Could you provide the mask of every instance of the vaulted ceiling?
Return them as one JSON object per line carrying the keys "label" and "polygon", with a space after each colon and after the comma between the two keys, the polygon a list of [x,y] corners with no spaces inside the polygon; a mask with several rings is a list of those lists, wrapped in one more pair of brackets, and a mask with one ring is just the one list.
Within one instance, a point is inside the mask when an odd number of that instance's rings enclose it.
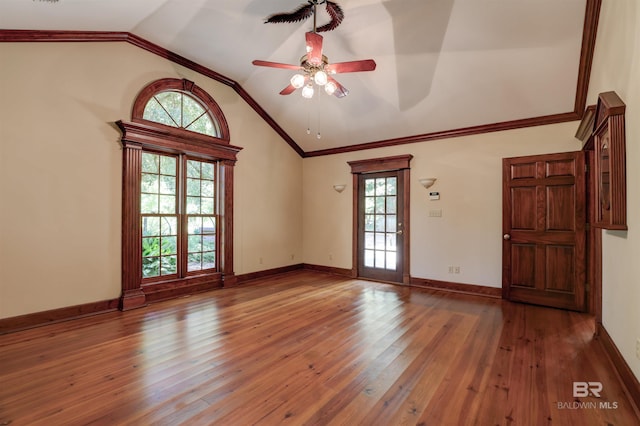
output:
{"label": "vaulted ceiling", "polygon": [[[294,11],[306,0],[64,0],[57,1],[3,0],[0,4],[0,30],[104,31],[130,33],[213,71],[243,95],[302,155],[314,155],[477,132],[578,119],[584,107],[599,0],[333,0],[344,9],[345,19],[337,29],[324,33],[324,51],[331,63],[372,58],[378,63],[376,71],[335,75],[336,79],[351,92],[341,99],[321,93],[308,101],[298,91],[288,96],[279,95],[295,71],[252,66],[252,59],[298,64],[305,51],[305,32],[312,30],[313,20],[284,24],[263,24],[265,18],[275,13]],[[323,5],[319,7],[318,25],[330,21]]]}

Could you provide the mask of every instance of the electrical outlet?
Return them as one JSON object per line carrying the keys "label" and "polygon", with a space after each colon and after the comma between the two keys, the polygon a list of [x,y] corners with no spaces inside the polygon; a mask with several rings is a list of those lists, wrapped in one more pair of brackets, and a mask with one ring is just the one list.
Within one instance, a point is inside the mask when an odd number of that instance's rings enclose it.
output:
{"label": "electrical outlet", "polygon": [[460,272],[460,268],[459,266],[455,266],[454,268],[454,272],[455,274],[459,274]]}
{"label": "electrical outlet", "polygon": [[263,265],[261,264],[263,264],[263,259],[261,256],[259,259],[259,264]]}
{"label": "electrical outlet", "polygon": [[454,273],[454,266],[449,266],[448,268],[448,272],[451,274]]}
{"label": "electrical outlet", "polygon": [[333,258],[332,254],[329,254],[329,260],[333,260]]}
{"label": "electrical outlet", "polygon": [[636,356],[639,360],[640,358],[640,338],[638,338],[636,342]]}

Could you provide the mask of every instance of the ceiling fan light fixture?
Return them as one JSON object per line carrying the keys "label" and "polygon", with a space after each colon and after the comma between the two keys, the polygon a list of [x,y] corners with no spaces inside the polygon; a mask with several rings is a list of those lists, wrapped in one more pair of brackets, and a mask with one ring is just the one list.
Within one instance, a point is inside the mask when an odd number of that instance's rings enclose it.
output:
{"label": "ceiling fan light fixture", "polygon": [[302,89],[302,93],[301,93],[304,98],[309,99],[313,97],[314,93],[314,89],[312,84],[308,84]]}
{"label": "ceiling fan light fixture", "polygon": [[324,71],[320,70],[314,74],[314,80],[317,85],[322,86],[326,85],[328,80],[328,76],[327,75]]}
{"label": "ceiling fan light fixture", "polygon": [[295,74],[291,79],[290,81],[291,85],[297,89],[298,89],[304,86],[305,82],[305,77],[301,74]]}
{"label": "ceiling fan light fixture", "polygon": [[325,92],[329,95],[333,95],[337,88],[336,84],[330,81],[324,85]]}

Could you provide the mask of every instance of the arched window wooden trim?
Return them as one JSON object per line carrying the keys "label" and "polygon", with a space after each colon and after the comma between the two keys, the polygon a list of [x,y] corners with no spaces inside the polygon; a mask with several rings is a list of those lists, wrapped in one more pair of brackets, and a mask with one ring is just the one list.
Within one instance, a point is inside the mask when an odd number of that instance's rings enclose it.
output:
{"label": "arched window wooden trim", "polygon": [[[229,144],[229,131],[221,110],[209,95],[187,80],[163,79],[152,83],[144,88],[135,100],[131,122],[120,121],[116,123],[122,132],[123,160],[122,241],[122,291],[120,301],[120,310],[128,310],[143,306],[149,301],[169,298],[223,286],[230,286],[237,283],[233,268],[233,204],[234,168],[240,148]],[[216,162],[218,173],[217,214],[219,226],[217,237],[220,243],[218,271],[211,273],[193,274],[148,284],[142,279],[142,253],[141,195],[142,155],[144,151],[172,154]],[[141,118],[147,101],[155,94],[169,89],[182,90],[189,93],[210,110],[220,126],[222,139],[146,120]]]}
{"label": "arched window wooden trim", "polygon": [[[185,93],[191,95],[202,103],[209,113],[212,118],[217,122],[221,134],[219,138],[207,136],[214,139],[218,139],[219,143],[229,143],[230,137],[228,125],[221,109],[209,94],[191,81],[184,79],[165,78],[153,82],[146,86],[139,94],[134,103],[132,113],[132,121],[142,123],[151,124],[172,129],[172,127],[164,125],[160,123],[152,122],[143,118],[144,111],[147,104],[152,98],[156,94],[167,91],[176,91]],[[193,135],[193,132],[188,133]]]}

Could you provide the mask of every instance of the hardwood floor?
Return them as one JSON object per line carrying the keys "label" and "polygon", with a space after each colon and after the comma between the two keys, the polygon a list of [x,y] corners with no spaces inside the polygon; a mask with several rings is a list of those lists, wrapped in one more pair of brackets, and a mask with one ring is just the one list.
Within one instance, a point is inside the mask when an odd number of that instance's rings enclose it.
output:
{"label": "hardwood floor", "polygon": [[[0,336],[0,424],[24,425],[203,424],[240,425],[250,424],[483,425],[603,425],[637,425],[639,421],[598,341],[593,339],[594,320],[587,315],[472,296],[362,281],[308,271],[298,271],[231,288],[155,304],[128,312],[115,312]],[[601,397],[573,398],[573,382],[602,382]]]}

